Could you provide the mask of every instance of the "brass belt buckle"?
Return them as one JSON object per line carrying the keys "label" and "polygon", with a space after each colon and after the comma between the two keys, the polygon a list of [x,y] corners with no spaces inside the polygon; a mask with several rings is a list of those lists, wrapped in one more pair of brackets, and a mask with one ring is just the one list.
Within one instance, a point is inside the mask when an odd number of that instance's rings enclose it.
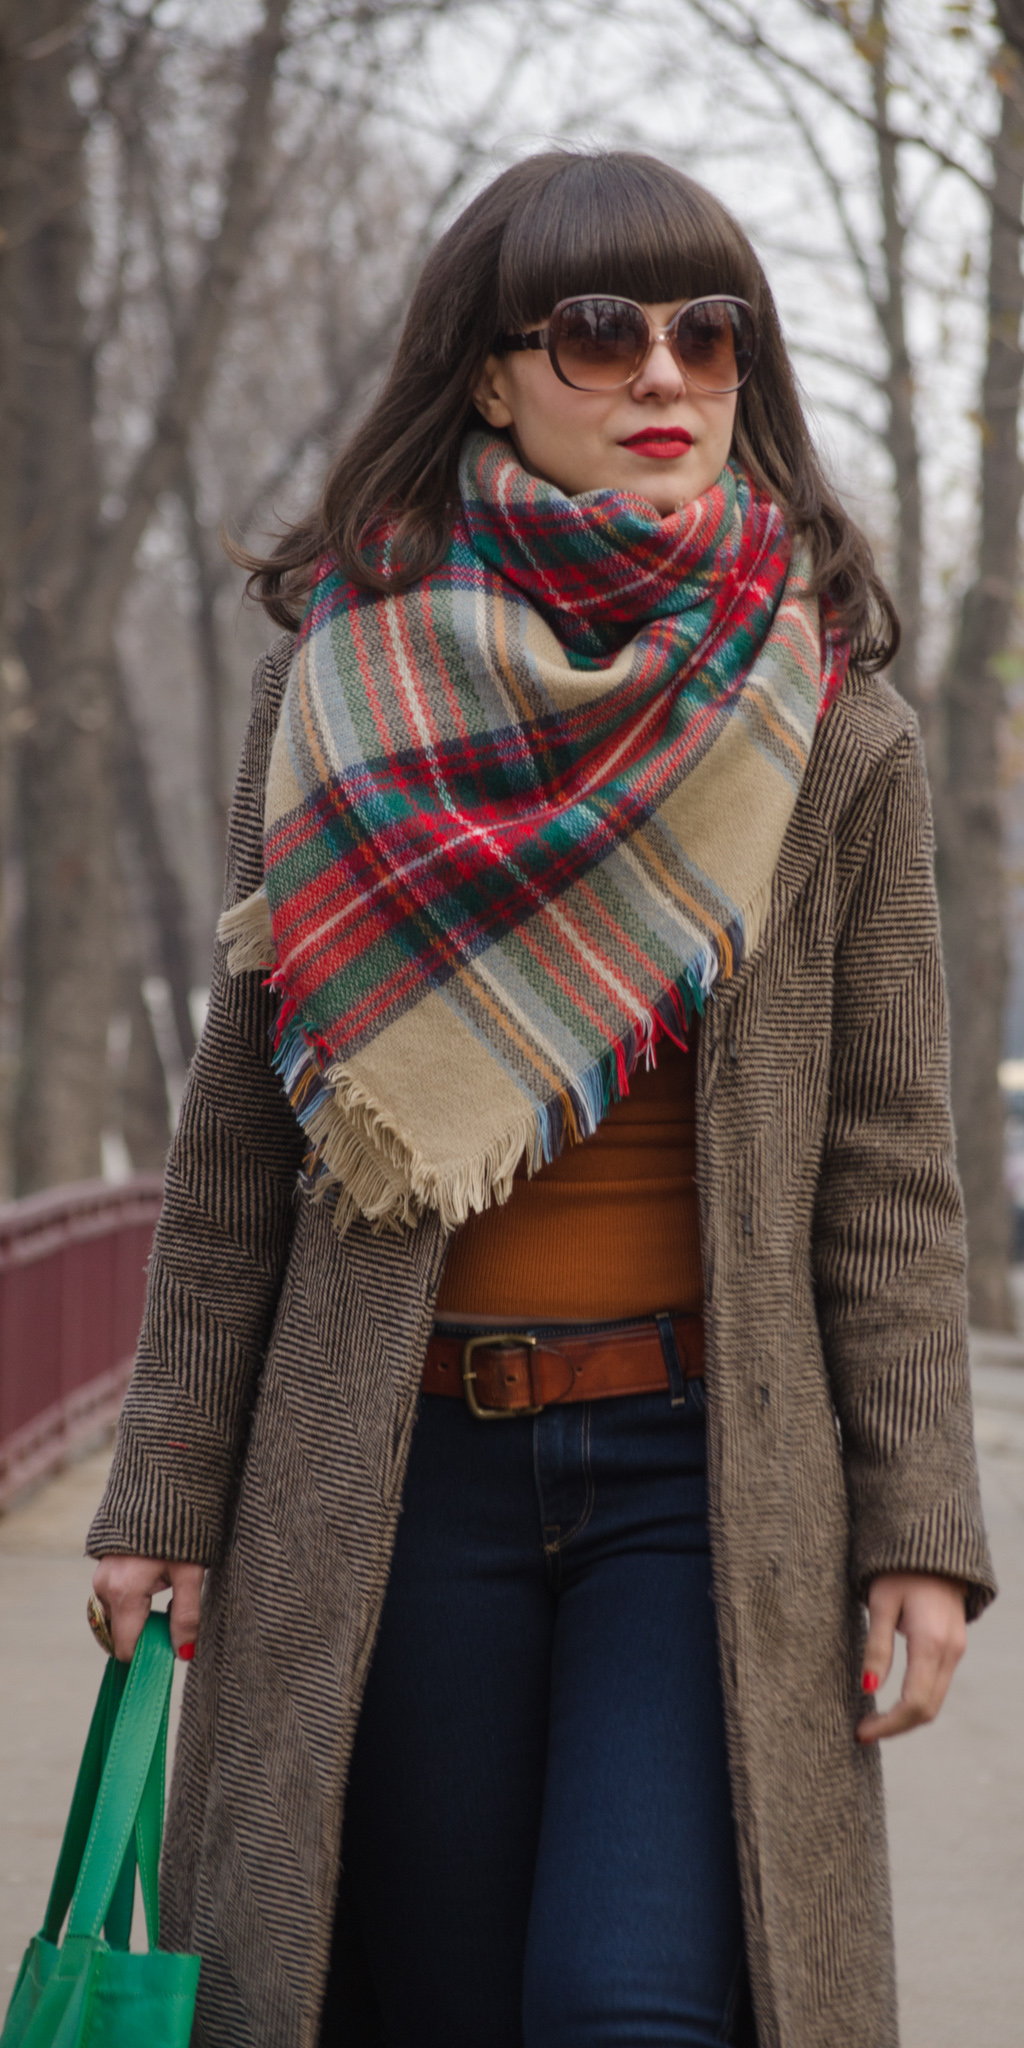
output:
{"label": "brass belt buckle", "polygon": [[474,1385],[476,1374],[472,1364],[472,1357],[475,1350],[481,1347],[492,1348],[505,1344],[523,1347],[536,1348],[538,1341],[535,1335],[519,1332],[489,1332],[467,1339],[462,1350],[461,1371],[464,1396],[470,1412],[476,1420],[511,1419],[539,1415],[544,1405],[512,1408],[483,1407],[477,1400]]}

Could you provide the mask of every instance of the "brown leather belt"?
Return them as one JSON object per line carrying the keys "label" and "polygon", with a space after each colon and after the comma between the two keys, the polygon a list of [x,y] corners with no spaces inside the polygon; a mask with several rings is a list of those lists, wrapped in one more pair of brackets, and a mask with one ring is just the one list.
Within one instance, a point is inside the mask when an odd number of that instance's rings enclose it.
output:
{"label": "brown leather belt", "polygon": [[[654,1320],[573,1334],[488,1331],[465,1336],[434,1333],[429,1340],[422,1382],[424,1393],[461,1396],[478,1419],[537,1413],[546,1406],[666,1389],[670,1383],[658,1322]],[[684,1377],[701,1377],[704,1371],[703,1321],[699,1316],[668,1317]]]}

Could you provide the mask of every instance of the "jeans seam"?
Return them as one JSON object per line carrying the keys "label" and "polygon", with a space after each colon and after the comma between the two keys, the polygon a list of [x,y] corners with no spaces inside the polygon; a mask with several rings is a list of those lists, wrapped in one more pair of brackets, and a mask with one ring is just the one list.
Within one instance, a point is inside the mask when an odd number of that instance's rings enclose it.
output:
{"label": "jeans seam", "polygon": [[533,1459],[534,1479],[542,1540],[542,1555],[546,1576],[551,1564],[557,1564],[559,1543],[549,1544],[546,1537],[547,1521],[545,1496],[540,1449],[540,1427],[544,1417],[538,1415],[532,1423],[533,1437]]}
{"label": "jeans seam", "polygon": [[581,1419],[581,1455],[585,1479],[585,1495],[583,1507],[577,1521],[564,1535],[560,1536],[557,1548],[561,1550],[580,1535],[587,1526],[592,1517],[596,1494],[593,1478],[590,1449],[592,1406],[589,1402],[584,1405],[584,1413]]}

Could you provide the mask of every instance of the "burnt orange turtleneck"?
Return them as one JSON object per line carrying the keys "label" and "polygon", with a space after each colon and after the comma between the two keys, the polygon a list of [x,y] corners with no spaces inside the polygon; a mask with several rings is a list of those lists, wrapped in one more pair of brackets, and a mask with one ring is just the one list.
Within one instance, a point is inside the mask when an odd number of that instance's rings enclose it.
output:
{"label": "burnt orange turtleneck", "polygon": [[530,1177],[521,1163],[508,1202],[471,1217],[455,1237],[448,1253],[436,1315],[593,1322],[646,1317],[659,1310],[699,1314],[703,1300],[695,1162],[695,1033],[685,1053],[666,1038],[659,1043],[656,1068],[636,1070],[627,1096],[610,1110],[594,1134]]}

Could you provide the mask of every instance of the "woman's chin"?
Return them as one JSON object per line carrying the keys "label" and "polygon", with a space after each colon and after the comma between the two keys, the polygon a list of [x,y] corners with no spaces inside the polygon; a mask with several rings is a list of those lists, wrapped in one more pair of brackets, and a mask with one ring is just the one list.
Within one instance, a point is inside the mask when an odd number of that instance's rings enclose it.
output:
{"label": "woman's chin", "polygon": [[591,464],[546,463],[539,460],[534,450],[528,456],[511,432],[509,436],[519,460],[527,472],[552,484],[570,497],[580,497],[599,491],[615,491],[644,499],[663,520],[695,501],[715,478],[706,475],[707,462],[697,465],[687,456],[672,462],[639,456],[619,448],[610,451],[607,461],[596,460]]}
{"label": "woman's chin", "polygon": [[691,504],[708,486],[702,470],[695,470],[685,459],[671,463],[637,460],[629,464],[628,476],[622,477],[614,487],[648,499],[662,520]]}

